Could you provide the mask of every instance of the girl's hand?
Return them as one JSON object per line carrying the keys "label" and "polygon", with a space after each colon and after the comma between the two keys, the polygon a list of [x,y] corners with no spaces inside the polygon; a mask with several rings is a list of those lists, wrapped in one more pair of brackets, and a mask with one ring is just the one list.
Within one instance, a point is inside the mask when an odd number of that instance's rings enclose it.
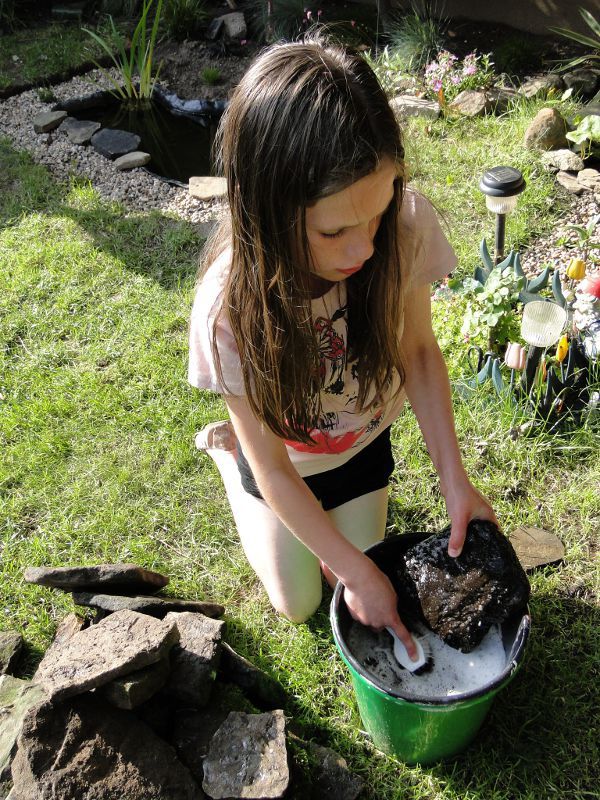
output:
{"label": "girl's hand", "polygon": [[488,520],[499,526],[495,513],[486,498],[465,478],[464,481],[451,486],[447,491],[443,491],[447,510],[451,523],[451,533],[448,548],[448,553],[452,558],[460,555],[465,541],[467,526],[470,521],[474,519]]}
{"label": "girl's hand", "polygon": [[389,578],[377,568],[371,560],[365,557],[366,563],[362,567],[356,581],[352,580],[345,583],[344,594],[345,601],[352,618],[363,624],[376,630],[381,630],[386,627],[392,628],[404,644],[410,656],[414,661],[417,657],[417,652],[412,636],[399,617],[397,607],[398,600]]}

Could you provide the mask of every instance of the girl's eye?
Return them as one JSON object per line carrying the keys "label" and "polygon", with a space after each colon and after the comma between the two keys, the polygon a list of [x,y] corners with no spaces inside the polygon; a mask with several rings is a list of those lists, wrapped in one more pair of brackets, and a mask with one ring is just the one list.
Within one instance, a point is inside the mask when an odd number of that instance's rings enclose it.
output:
{"label": "girl's eye", "polygon": [[336,238],[340,237],[343,233],[343,229],[339,231],[334,233],[322,233],[322,235],[326,238]]}

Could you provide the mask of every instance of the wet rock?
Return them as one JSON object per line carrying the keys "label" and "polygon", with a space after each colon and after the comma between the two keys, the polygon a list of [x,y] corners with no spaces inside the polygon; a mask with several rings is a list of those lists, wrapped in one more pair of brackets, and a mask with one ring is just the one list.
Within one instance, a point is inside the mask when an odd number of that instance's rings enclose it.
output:
{"label": "wet rock", "polygon": [[13,674],[21,652],[23,641],[21,634],[15,631],[8,631],[6,632],[0,632],[0,675],[9,674]]}
{"label": "wet rock", "polygon": [[552,73],[535,77],[526,81],[519,87],[518,92],[528,98],[547,96],[551,91],[558,92],[562,92],[564,88],[564,83],[562,79],[559,75]]}
{"label": "wet rock", "polygon": [[270,710],[283,707],[286,701],[286,695],[282,686],[273,678],[239,654],[226,642],[222,642],[222,647],[219,674],[222,679],[235,684],[240,687],[248,698],[259,708],[263,710]]}
{"label": "wet rock", "polygon": [[118,563],[87,566],[53,567],[30,567],[25,570],[24,577],[27,582],[70,591],[78,590],[83,591],[99,591],[110,589],[111,594],[136,594],[140,592],[148,592],[157,591],[168,584],[169,578],[160,574],[129,563]]}
{"label": "wet rock", "polygon": [[114,160],[114,167],[121,170],[128,170],[144,166],[150,162],[151,158],[150,154],[142,151],[133,151],[135,152],[128,153]]}
{"label": "wet rock", "polygon": [[290,788],[285,797],[291,800],[307,800],[307,798],[326,798],[330,800],[355,800],[360,794],[364,786],[364,781],[358,776],[351,773],[344,758],[332,749],[307,741],[288,733],[288,738],[293,747],[305,751],[308,755],[310,763],[310,774],[308,778],[309,787],[302,785],[305,781],[299,780],[296,774],[299,770],[296,763]]}
{"label": "wet rock", "polygon": [[565,171],[571,171],[576,172],[584,169],[584,162],[578,155],[569,149],[564,148],[562,149],[549,151],[541,154],[541,161],[546,166],[553,167],[558,170]]}
{"label": "wet rock", "polygon": [[163,621],[177,626],[180,636],[179,644],[173,650],[171,657],[171,672],[165,688],[167,693],[195,707],[201,707],[208,702],[219,661],[221,649],[221,637],[225,622],[212,619],[201,614],[188,612],[178,613],[170,612]]}
{"label": "wet rock", "polygon": [[70,142],[79,145],[87,144],[91,138],[101,127],[100,123],[88,120],[78,120],[71,117],[67,117],[60,126],[59,131],[65,132]]}
{"label": "wet rock", "polygon": [[524,137],[524,145],[530,149],[553,150],[567,147],[568,143],[565,135],[567,128],[566,122],[562,116],[556,109],[548,108],[544,108],[539,111],[526,130]]}
{"label": "wet rock", "polygon": [[179,633],[174,621],[159,621],[151,617],[126,610],[112,614],[100,623],[77,633],[62,646],[43,658],[33,678],[45,688],[51,699],[57,701],[105,684],[112,680],[161,660],[179,640]]}
{"label": "wet rock", "polygon": [[46,697],[42,687],[29,681],[19,679],[6,675],[0,678],[0,781],[7,781],[10,777],[10,764],[16,750],[18,737],[21,731],[23,720],[31,708],[41,703]]}
{"label": "wet rock", "polygon": [[66,111],[50,111],[39,114],[34,118],[33,123],[34,131],[39,134],[48,132],[57,128],[67,116]]}
{"label": "wet rock", "polygon": [[110,682],[103,687],[103,693],[107,700],[115,706],[122,709],[130,710],[139,706],[153,696],[165,683],[169,674],[170,667],[168,657],[155,663]]}
{"label": "wet rock", "polygon": [[438,102],[415,97],[414,95],[398,95],[390,101],[390,105],[395,115],[402,118],[413,116],[419,116],[433,119],[437,119],[440,114],[440,107]]}
{"label": "wet rock", "polygon": [[232,711],[213,737],[207,757],[204,762],[204,774],[203,787],[206,793],[216,800],[223,798],[278,798],[283,796],[289,784],[289,773],[285,740],[285,721],[283,711],[279,710],[268,713],[256,715]]}
{"label": "wet rock", "polygon": [[102,699],[89,694],[57,704],[45,703],[28,714],[24,723],[12,769],[13,791],[17,800],[38,800],[46,798],[89,800],[201,800],[203,793],[187,768],[177,759],[174,749],[154,734],[152,730],[130,713],[113,708]]}
{"label": "wet rock", "polygon": [[450,530],[429,538],[407,550],[398,576],[399,582],[398,590],[400,605],[416,613],[446,644],[468,653],[476,647],[493,624],[501,623],[513,613],[526,607],[530,591],[528,579],[508,539],[500,533],[496,526],[486,521],[474,520],[469,525],[463,550],[459,558],[451,558],[447,552]]}
{"label": "wet rock", "polygon": [[82,592],[73,593],[73,599],[76,605],[85,606],[100,609],[108,613],[112,613],[120,610],[127,609],[162,619],[170,612],[182,612],[186,611],[203,614],[210,617],[221,616],[224,612],[224,607],[219,604],[209,602],[152,596],[137,596],[131,597]]}
{"label": "wet rock", "polygon": [[91,145],[100,154],[112,160],[138,149],[141,141],[139,136],[123,130],[105,128],[95,133],[91,139]]}
{"label": "wet rock", "polygon": [[221,177],[199,176],[201,177],[191,177],[189,181],[189,192],[191,196],[199,199],[206,200],[219,197],[224,197],[227,193],[227,183],[225,178]]}

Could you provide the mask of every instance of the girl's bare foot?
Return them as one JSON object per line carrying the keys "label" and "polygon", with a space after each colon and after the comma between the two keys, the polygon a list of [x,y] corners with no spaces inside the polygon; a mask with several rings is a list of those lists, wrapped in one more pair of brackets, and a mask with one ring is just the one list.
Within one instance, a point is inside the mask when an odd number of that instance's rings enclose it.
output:
{"label": "girl's bare foot", "polygon": [[216,449],[230,451],[235,450],[237,441],[233,427],[230,421],[226,420],[222,420],[209,424],[196,434],[195,439],[195,445],[197,449],[202,450]]}

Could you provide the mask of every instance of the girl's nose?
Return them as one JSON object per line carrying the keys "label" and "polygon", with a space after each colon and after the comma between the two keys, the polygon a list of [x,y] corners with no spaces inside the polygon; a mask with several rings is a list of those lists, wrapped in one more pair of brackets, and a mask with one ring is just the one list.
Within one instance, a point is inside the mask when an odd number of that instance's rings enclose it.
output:
{"label": "girl's nose", "polygon": [[372,256],[374,251],[373,242],[373,238],[369,229],[365,227],[364,229],[357,229],[349,243],[349,248],[348,255],[352,264],[356,264],[361,263],[367,260]]}

